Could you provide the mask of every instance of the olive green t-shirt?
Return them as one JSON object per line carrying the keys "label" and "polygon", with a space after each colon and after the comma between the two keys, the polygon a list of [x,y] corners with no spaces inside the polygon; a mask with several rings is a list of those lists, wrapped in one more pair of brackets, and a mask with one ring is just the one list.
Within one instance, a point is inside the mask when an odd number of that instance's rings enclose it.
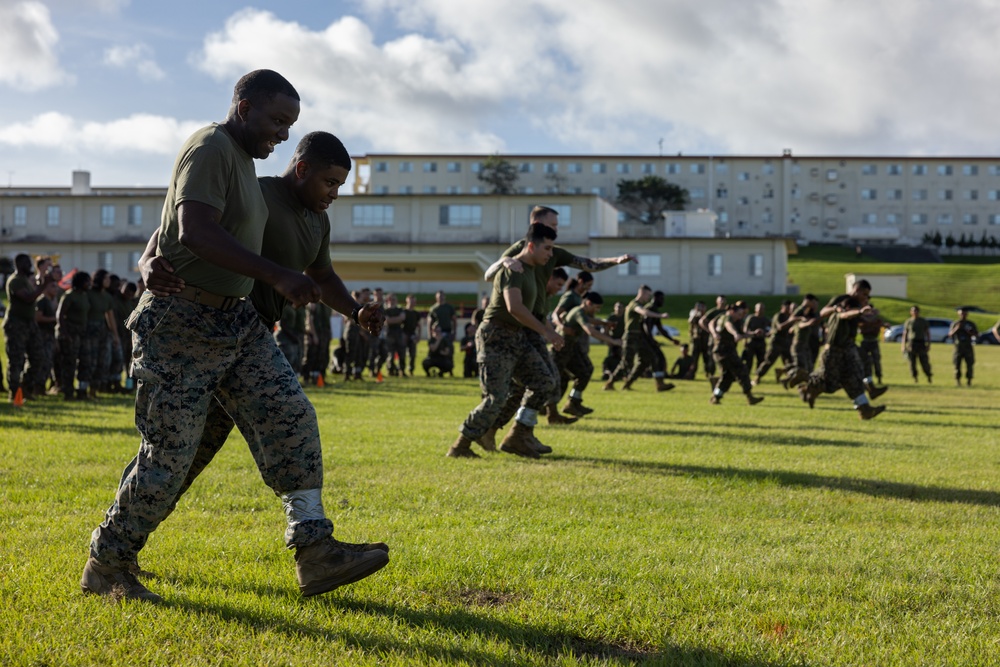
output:
{"label": "olive green t-shirt", "polygon": [[537,296],[537,282],[535,278],[536,267],[525,264],[521,272],[516,272],[506,268],[501,268],[494,277],[491,298],[484,317],[484,321],[497,321],[520,327],[523,326],[508,310],[504,296],[504,290],[508,288],[515,288],[520,289],[523,304],[530,309]]}
{"label": "olive green t-shirt", "polygon": [[643,323],[645,317],[636,311],[636,308],[644,306],[636,299],[634,299],[627,304],[624,315],[625,329],[625,334],[636,334],[644,332]]}
{"label": "olive green t-shirt", "polygon": [[443,333],[452,333],[453,318],[456,313],[455,307],[448,303],[442,304],[437,304],[430,309],[429,314],[431,326],[437,325]]}
{"label": "olive green t-shirt", "polygon": [[85,327],[87,322],[90,306],[90,299],[88,296],[88,291],[81,291],[72,289],[64,293],[60,301],[59,309],[62,319],[71,324],[81,328]]}
{"label": "olive green t-shirt", "polygon": [[[307,269],[324,270],[332,266],[330,256],[330,223],[326,214],[312,212],[304,207],[281,177],[260,177],[257,181],[267,207],[268,214],[262,237],[261,256],[295,272]],[[255,281],[250,296],[251,301],[264,321],[273,323],[279,320],[286,302],[285,298],[270,285],[260,281]]]}
{"label": "olive green t-shirt", "polygon": [[[559,246],[554,246],[552,256],[545,265],[534,267],[537,284],[537,295],[535,304],[531,311],[541,320],[546,320],[548,313],[547,284],[555,268],[570,265],[576,256]],[[524,248],[527,242],[523,239],[511,246],[503,253],[502,257],[516,257]]]}
{"label": "olive green t-shirt", "polygon": [[[793,327],[793,345],[797,346],[806,342],[809,338],[813,329],[819,325],[805,326],[803,322],[797,322]],[[793,317],[801,317],[807,320],[812,319],[816,316],[816,312],[811,306],[803,304],[797,307],[793,312]]]}
{"label": "olive green t-shirt", "polygon": [[[35,303],[36,311],[44,317],[50,318],[54,318],[56,314],[56,306],[55,302],[44,295],[40,295]],[[40,330],[49,334],[53,334],[55,329],[55,322],[40,322],[38,325]]]}
{"label": "olive green t-shirt", "polygon": [[221,125],[214,123],[195,132],[183,145],[176,159],[162,212],[157,254],[168,260],[174,268],[175,274],[188,284],[222,296],[243,297],[249,294],[253,286],[252,278],[229,271],[198,257],[179,243],[178,207],[182,202],[191,201],[208,205],[221,212],[220,226],[252,253],[260,253],[263,233],[268,211],[257,180],[252,157],[231,138]]}
{"label": "olive green t-shirt", "polygon": [[727,312],[718,316],[712,325],[717,333],[715,340],[715,350],[721,350],[732,349],[736,347],[736,339],[726,326],[727,323],[733,322],[734,328],[738,331],[742,331],[742,321],[733,319]]}
{"label": "olive green t-shirt", "polygon": [[26,322],[30,322],[34,320],[35,307],[33,303],[26,303],[12,296],[19,291],[28,290],[33,293],[35,289],[33,277],[25,276],[15,273],[8,278],[6,285],[6,289],[8,306],[4,319],[14,319]]}
{"label": "olive green t-shirt", "polygon": [[777,342],[789,342],[791,339],[791,327],[781,328],[791,316],[791,313],[782,313],[780,311],[773,316],[771,323],[771,335],[773,340]]}
{"label": "olive green t-shirt", "polygon": [[562,333],[567,347],[572,343],[578,341],[587,335],[584,326],[589,324],[592,318],[587,314],[582,304],[571,309],[563,318],[564,325]]}
{"label": "olive green t-shirt", "polygon": [[113,309],[113,304],[111,295],[107,292],[103,290],[97,290],[91,289],[87,294],[90,305],[89,312],[87,318],[89,322],[101,322],[105,320],[105,313]]}
{"label": "olive green t-shirt", "polygon": [[929,339],[929,325],[926,319],[919,317],[914,318],[912,317],[905,321],[904,327],[907,341],[920,341],[927,342]]}
{"label": "olive green t-shirt", "polygon": [[605,333],[614,338],[621,338],[624,334],[624,321],[621,315],[611,314],[606,319],[607,325]]}
{"label": "olive green t-shirt", "polygon": [[404,319],[402,326],[403,332],[410,337],[416,333],[421,317],[418,311],[411,309],[406,309],[404,312]]}
{"label": "olive green t-shirt", "polygon": [[[397,306],[395,307],[385,309],[385,315],[387,319],[400,316],[404,312],[402,308]],[[392,324],[387,324],[388,333],[397,334],[402,333],[402,329],[403,321]]]}

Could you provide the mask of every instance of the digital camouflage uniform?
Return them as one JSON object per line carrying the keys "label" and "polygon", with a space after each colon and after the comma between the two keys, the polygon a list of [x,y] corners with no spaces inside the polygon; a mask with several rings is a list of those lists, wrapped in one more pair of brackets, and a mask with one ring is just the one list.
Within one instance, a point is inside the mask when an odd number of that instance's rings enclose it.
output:
{"label": "digital camouflage uniform", "polygon": [[56,328],[56,334],[59,350],[60,368],[59,386],[66,398],[72,398],[75,386],[74,379],[79,378],[85,373],[90,362],[83,341],[86,332],[87,318],[90,306],[89,292],[72,289],[63,294],[57,311],[60,318]]}
{"label": "digital camouflage uniform", "polygon": [[404,314],[405,318],[402,325],[402,330],[405,337],[405,354],[400,353],[400,369],[406,368],[412,376],[415,366],[415,361],[418,339],[418,329],[420,322],[420,312],[410,309],[405,309]]}
{"label": "digital camouflage uniform", "polygon": [[624,315],[625,327],[625,334],[623,340],[622,359],[612,376],[612,380],[616,381],[625,377],[626,384],[630,385],[647,370],[651,368],[654,361],[654,355],[649,337],[643,326],[643,316],[635,309],[642,306],[637,299],[633,299],[626,307]]}
{"label": "digital camouflage uniform", "polygon": [[[136,425],[143,438],[137,456],[124,476],[114,503],[93,535],[90,555],[105,565],[123,567],[131,564],[151,533],[170,512],[183,488],[190,483],[196,460],[210,459],[218,442],[201,444],[225,430],[222,414],[241,430],[265,481],[282,498],[288,518],[285,541],[290,548],[310,545],[332,535],[332,524],[323,514],[320,494],[324,478],[317,418],[295,375],[261,318],[270,316],[272,323],[283,305],[281,295],[202,260],[179,244],[176,205],[182,201],[200,201],[222,212],[219,224],[251,251],[292,248],[309,258],[299,266],[329,266],[329,224],[326,216],[308,212],[278,179],[256,179],[252,158],[216,124],[195,132],[180,151],[166,198],[157,252],[172,264],[176,274],[188,284],[233,299],[234,306],[226,311],[175,297],[156,297],[146,292],[127,323],[134,336],[134,373],[137,380]],[[280,201],[287,209],[280,223],[265,229],[270,208],[273,217]],[[326,238],[325,247],[307,246],[305,239]],[[260,288],[253,305],[244,297]],[[300,496],[289,497],[290,492],[309,495],[304,505]],[[261,191],[271,191],[267,201]]]}
{"label": "digital camouflage uniform", "polygon": [[[602,363],[602,376],[607,379],[613,376],[614,372],[621,361],[622,353],[622,347],[619,345],[607,345],[607,354]],[[622,316],[611,314],[605,320],[607,324],[604,333],[610,337],[620,339],[624,336],[624,319]]]}
{"label": "digital camouflage uniform", "polygon": [[111,360],[109,340],[111,336],[108,326],[106,313],[112,311],[113,307],[111,294],[95,285],[88,293],[90,304],[86,329],[82,344],[86,349],[86,355],[89,360],[85,373],[81,373],[80,381],[88,382],[96,387],[102,385],[108,381]]}
{"label": "digital camouflage uniform", "polygon": [[[757,375],[761,376],[759,370],[765,360],[767,349],[766,337],[751,337],[744,340],[744,347],[741,358],[749,373],[753,371],[755,361],[758,371]],[[742,329],[744,333],[760,329],[767,332],[770,322],[766,317],[750,314],[745,317]]]}
{"label": "digital camouflage uniform", "polygon": [[710,334],[699,326],[698,322],[705,313],[699,314],[693,312],[689,317],[689,339],[691,348],[690,353],[694,360],[694,370],[691,376],[696,376],[698,367],[699,359],[701,359],[707,375],[714,375],[715,369],[712,357],[712,347]]}
{"label": "digital camouflage uniform", "polygon": [[918,377],[917,363],[918,363],[929,380],[932,376],[932,371],[928,353],[928,349],[930,341],[930,333],[928,321],[922,317],[910,317],[904,324],[904,329],[906,333],[906,354],[909,362],[911,374],[915,381]]}
{"label": "digital camouflage uniform", "polygon": [[979,333],[975,324],[969,320],[959,321],[959,325],[953,337],[954,348],[953,355],[953,362],[955,369],[955,381],[961,381],[961,366],[964,360],[966,367],[966,379],[971,385],[975,362],[974,342],[977,338]]}
{"label": "digital camouflage uniform", "polygon": [[20,387],[29,392],[38,384],[42,361],[41,357],[42,353],[38,329],[35,319],[35,304],[24,302],[14,296],[15,292],[26,290],[35,293],[35,282],[33,277],[15,273],[9,277],[6,284],[7,300],[7,309],[4,316],[3,325],[8,362],[7,377],[7,386],[12,398]]}
{"label": "digital camouflage uniform", "polygon": [[298,374],[301,370],[303,355],[303,342],[305,331],[305,307],[296,308],[287,303],[283,309],[276,329],[273,335],[277,346],[285,356],[293,370]]}
{"label": "digital camouflage uniform", "polygon": [[506,403],[514,378],[529,389],[525,397],[525,407],[537,412],[547,404],[547,398],[555,392],[557,384],[551,372],[547,354],[540,355],[537,348],[526,339],[526,329],[507,311],[503,291],[508,288],[520,288],[523,304],[531,310],[539,293],[535,273],[536,267],[525,265],[520,273],[502,267],[494,277],[493,290],[483,323],[476,331],[476,344],[482,401],[468,416],[460,429],[463,435],[471,440],[478,439],[495,425]]}
{"label": "digital camouflage uniform", "polygon": [[[52,322],[38,323],[39,340],[40,344],[39,367],[35,379],[35,384],[32,388],[37,395],[45,392],[46,385],[54,366],[55,344],[56,339],[55,334],[56,323]],[[57,304],[42,294],[36,301],[36,311],[45,318],[55,318]]]}
{"label": "digital camouflage uniform", "polygon": [[[736,340],[731,332],[725,326],[727,322],[731,321],[728,313],[721,313],[709,325],[718,333],[713,338],[713,357],[720,374],[720,378],[716,388],[718,392],[726,393],[734,382],[738,382],[744,393],[749,395],[752,390],[748,371],[737,351]],[[742,322],[738,321],[734,322],[737,331],[742,331]]]}
{"label": "digital camouflage uniform", "polygon": [[[818,322],[812,326],[807,326],[801,321],[793,325],[793,329],[791,345],[792,361],[791,365],[786,366],[786,377],[791,378],[800,370],[804,373],[812,372],[814,365],[814,360],[811,341],[813,329],[819,326]],[[815,318],[817,312],[811,305],[801,304],[793,312],[793,317],[807,319]]]}
{"label": "digital camouflage uniform", "polygon": [[758,364],[755,376],[758,382],[780,358],[786,366],[790,364],[792,359],[791,350],[792,333],[789,327],[781,328],[792,316],[792,313],[783,313],[779,311],[772,318],[770,330],[770,342],[763,362]]}
{"label": "digital camouflage uniform", "polygon": [[303,373],[312,379],[325,374],[326,369],[330,362],[330,348],[332,337],[331,318],[333,310],[325,304],[317,302],[309,304],[306,308],[307,326],[314,335],[305,337],[303,354],[305,367]]}
{"label": "digital camouflage uniform", "polygon": [[880,346],[880,339],[883,323],[880,317],[875,316],[870,318],[862,317],[858,324],[858,330],[861,335],[859,350],[863,367],[864,377],[876,377],[881,383],[882,373]]}
{"label": "digital camouflage uniform", "polygon": [[560,396],[564,395],[572,380],[575,395],[581,394],[587,387],[593,374],[594,368],[588,353],[583,350],[582,339],[590,337],[582,327],[591,323],[592,318],[588,316],[582,304],[574,307],[562,316],[564,345],[561,349],[552,351],[552,357],[559,372],[560,390]]}
{"label": "digital camouflage uniform", "polygon": [[[405,370],[406,348],[406,337],[403,331],[403,322],[400,322],[386,325],[386,338],[387,356],[390,372],[396,373],[401,370]],[[385,315],[387,320],[405,313],[399,305],[394,307],[385,309]]]}
{"label": "digital camouflage uniform", "polygon": [[[840,312],[833,312],[827,320],[826,333],[827,343],[823,346],[815,371],[809,375],[808,387],[817,388],[823,393],[833,393],[842,388],[853,401],[865,395],[864,372],[859,351],[855,341],[858,329],[859,318],[842,319]],[[841,305],[848,309],[858,308],[858,304],[846,294],[831,300],[827,307]]]}

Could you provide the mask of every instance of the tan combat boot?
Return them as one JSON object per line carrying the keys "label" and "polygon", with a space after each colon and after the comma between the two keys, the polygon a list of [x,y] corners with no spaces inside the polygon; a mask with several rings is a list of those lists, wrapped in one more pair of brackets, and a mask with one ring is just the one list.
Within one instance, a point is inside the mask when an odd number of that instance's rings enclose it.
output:
{"label": "tan combat boot", "polygon": [[746,397],[748,405],[756,405],[764,400],[764,396],[754,396],[750,393],[746,393]]}
{"label": "tan combat boot", "polygon": [[582,417],[592,413],[594,410],[583,405],[581,400],[579,399],[570,398],[566,404],[562,409],[563,412],[577,417]]}
{"label": "tan combat boot", "polygon": [[607,391],[611,391],[615,390],[614,382],[615,382],[613,378],[607,380],[603,385],[603,390]]}
{"label": "tan combat boot", "polygon": [[675,385],[672,383],[668,383],[664,382],[663,378],[656,377],[658,378],[654,378],[657,392],[669,391],[675,388]]}
{"label": "tan combat boot", "polygon": [[860,420],[868,420],[873,419],[886,410],[886,406],[873,406],[869,404],[861,404],[857,409]]}
{"label": "tan combat boot", "polygon": [[380,549],[361,551],[353,551],[342,548],[330,537],[316,543],[296,549],[295,555],[297,576],[301,593],[306,597],[324,593],[367,577],[385,566],[389,561],[388,553]]}
{"label": "tan combat boot", "polygon": [[533,428],[516,421],[511,429],[505,437],[500,446],[500,450],[504,452],[530,458],[540,458],[539,453],[534,445]]}
{"label": "tan combat boot", "polygon": [[545,411],[550,425],[567,425],[575,423],[580,418],[576,417],[568,417],[561,414],[555,404],[546,405]]}
{"label": "tan combat boot", "polygon": [[864,384],[870,399],[875,399],[887,392],[889,388],[887,386],[877,387],[873,384],[869,383]]}
{"label": "tan combat boot", "polygon": [[495,438],[498,429],[495,426],[487,431],[476,441],[485,451],[492,452],[496,452],[496,445]]}
{"label": "tan combat boot", "polygon": [[455,442],[450,448],[446,454],[447,457],[466,458],[480,458],[479,455],[471,450],[471,445],[473,441],[463,434],[460,434]]}
{"label": "tan combat boot", "polygon": [[161,597],[153,593],[140,583],[129,566],[120,567],[106,566],[92,557],[87,562],[80,583],[83,592],[107,596],[116,600],[140,600],[157,603],[162,601]]}

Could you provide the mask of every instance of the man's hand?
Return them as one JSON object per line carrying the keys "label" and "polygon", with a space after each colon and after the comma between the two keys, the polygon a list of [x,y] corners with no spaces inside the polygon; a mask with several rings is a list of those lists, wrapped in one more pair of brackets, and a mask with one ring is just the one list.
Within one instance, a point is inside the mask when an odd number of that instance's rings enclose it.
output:
{"label": "man's hand", "polygon": [[287,299],[296,308],[310,303],[319,301],[321,297],[321,291],[318,285],[310,278],[303,273],[285,270],[273,285],[274,289]]}
{"label": "man's hand", "polygon": [[613,338],[610,340],[610,344],[617,347],[622,347],[623,343],[621,338]]}
{"label": "man's hand", "polygon": [[181,291],[185,285],[184,280],[174,275],[174,269],[168,260],[158,256],[154,256],[139,264],[139,268],[142,279],[147,289],[156,296],[161,297],[169,296]]}
{"label": "man's hand", "polygon": [[501,260],[503,267],[515,272],[519,273],[523,272],[523,267],[521,261],[513,257],[506,257]]}
{"label": "man's hand", "polygon": [[637,257],[633,254],[624,254],[616,258],[616,263],[620,265],[629,262],[638,263]]}
{"label": "man's hand", "polygon": [[553,330],[547,330],[545,336],[546,340],[552,345],[553,349],[557,351],[562,349],[564,345],[564,339],[558,334]]}
{"label": "man's hand", "polygon": [[359,312],[358,319],[360,325],[373,336],[378,336],[382,330],[385,320],[385,313],[381,303],[371,302],[364,305]]}

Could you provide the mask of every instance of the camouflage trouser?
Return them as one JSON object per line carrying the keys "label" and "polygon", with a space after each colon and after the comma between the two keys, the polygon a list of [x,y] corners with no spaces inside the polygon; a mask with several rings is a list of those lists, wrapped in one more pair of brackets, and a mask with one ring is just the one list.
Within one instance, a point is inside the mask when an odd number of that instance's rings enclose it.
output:
{"label": "camouflage trouser", "polygon": [[415,367],[415,361],[418,342],[418,337],[416,333],[408,334],[404,334],[406,355],[400,353],[400,369],[408,368],[408,372],[412,374]]}
{"label": "camouflage trouser", "polygon": [[697,376],[698,358],[703,359],[705,372],[709,375],[714,375],[716,370],[709,340],[705,335],[691,338],[691,356],[695,359],[692,377]]}
{"label": "camouflage trouser", "polygon": [[[78,374],[78,379],[82,382],[98,385],[105,381],[109,369],[110,359],[106,344],[109,334],[105,320],[89,320],[85,332],[81,340],[82,349],[80,354],[81,364]],[[86,359],[86,367],[82,362]]]}
{"label": "camouflage trouser", "polygon": [[734,347],[716,348],[713,352],[714,360],[721,374],[717,389],[725,394],[734,382],[738,382],[745,394],[749,394],[752,389],[747,368]]}
{"label": "camouflage trouser", "polygon": [[875,377],[881,379],[882,375],[880,348],[878,340],[864,340],[863,338],[859,346],[859,350],[862,361],[864,377]]}
{"label": "camouflage trouser", "polygon": [[[526,387],[524,383],[519,376],[515,374],[505,403],[493,424],[495,428],[500,429],[510,421],[522,405],[526,407],[534,407],[540,399],[542,406],[555,403],[560,399],[561,394],[557,395],[559,388],[559,372],[548,349],[545,339],[538,333],[528,329],[524,329],[526,344],[534,349],[540,358],[547,366],[549,374],[552,379],[549,395],[540,397],[535,395],[542,389],[535,387]],[[477,329],[477,360],[481,364],[479,341]],[[526,395],[532,400],[525,399]]]}
{"label": "camouflage trouser", "polygon": [[816,369],[809,377],[808,384],[813,387],[818,386],[825,393],[833,393],[842,387],[852,400],[864,394],[865,390],[863,381],[864,375],[860,354],[857,347],[852,344],[847,347],[835,347],[827,345],[822,348]]}
{"label": "camouflage trouser", "polygon": [[966,345],[956,345],[953,352],[953,362],[955,369],[955,376],[956,380],[961,379],[961,365],[964,360],[966,366],[966,378],[970,380],[973,378],[973,371],[975,363],[975,353],[972,344]]}
{"label": "camouflage trouser", "polygon": [[390,369],[401,370],[405,370],[406,351],[406,336],[400,331],[388,331],[386,337],[387,356]]}
{"label": "camouflage trouser", "polygon": [[773,339],[773,338],[762,363],[759,362],[755,376],[758,380],[765,375],[776,362],[780,359],[787,365],[791,363],[790,339],[782,339]]}
{"label": "camouflage trouser", "polygon": [[82,378],[89,364],[88,349],[82,344],[85,337],[85,326],[77,326],[67,323],[59,326],[57,336],[59,348],[59,385],[64,395],[68,397],[72,395],[75,387],[74,378]]}
{"label": "camouflage trouser", "polygon": [[765,339],[761,338],[751,338],[746,340],[743,352],[741,356],[741,360],[744,364],[748,373],[752,371],[755,360],[758,370],[765,359],[767,348]]}
{"label": "camouflage trouser", "polygon": [[581,394],[587,388],[594,370],[594,366],[579,339],[568,343],[559,351],[552,350],[552,358],[558,371],[558,376],[560,383],[560,397],[564,395],[571,380],[573,384],[573,389]]}
{"label": "camouflage trouser", "polygon": [[40,333],[37,323],[33,320],[24,321],[13,317],[8,317],[3,326],[8,363],[7,386],[12,395],[23,385],[24,390],[30,390],[34,388],[40,378],[41,353]]}
{"label": "camouflage trouser", "polygon": [[[233,310],[225,312],[177,298],[157,298],[146,292],[128,322],[133,334],[133,370],[138,383],[136,401],[136,425],[142,438],[134,466],[125,475],[103,523],[92,534],[91,555],[109,566],[130,563],[162,520],[170,513],[197,459],[204,460],[207,451],[216,450],[226,428],[218,426],[218,411],[209,425],[207,420],[216,399],[244,435],[268,485],[278,494],[322,488],[323,470],[318,427],[314,410],[302,390],[295,375],[248,301],[240,302]],[[323,517],[290,525],[284,539],[289,546],[306,546],[333,533],[331,522]],[[207,437],[214,443],[202,452],[202,440]]]}
{"label": "camouflage trouser", "polygon": [[299,337],[279,329],[273,335],[276,345],[285,357],[292,369],[298,374],[302,364],[302,350],[301,341]]}
{"label": "camouflage trouser", "polygon": [[303,354],[303,374],[308,374],[317,373],[324,374],[326,369],[330,362],[330,351],[331,335],[324,333],[315,333],[315,338],[308,336],[304,337]]}
{"label": "camouflage trouser", "polygon": [[625,377],[627,383],[632,383],[651,367],[654,361],[654,353],[651,345],[645,333],[627,333],[623,340],[622,360],[612,376],[615,381]]}
{"label": "camouflage trouser", "polygon": [[808,338],[794,345],[792,349],[792,364],[786,367],[786,377],[791,377],[800,369],[808,373],[813,371],[814,364],[814,360],[810,343]]}
{"label": "camouflage trouser", "polygon": [[477,439],[493,426],[504,407],[511,389],[512,380],[516,379],[530,390],[525,397],[525,407],[536,410],[542,409],[555,392],[556,380],[550,369],[551,360],[548,354],[541,355],[535,346],[529,343],[525,329],[486,320],[476,331],[476,341],[482,401],[467,417],[460,430],[468,438]]}
{"label": "camouflage trouser", "polygon": [[932,372],[928,354],[928,347],[927,342],[914,340],[909,342],[906,351],[912,377],[917,380],[918,374],[917,366],[918,361],[925,375],[929,378],[932,376]]}
{"label": "camouflage trouser", "polygon": [[621,346],[614,345],[607,348],[607,355],[602,363],[602,375],[606,378],[612,377],[614,372],[621,361],[622,350]]}
{"label": "camouflage trouser", "polygon": [[40,394],[45,392],[47,383],[51,375],[54,366],[55,344],[55,337],[54,330],[50,329],[46,330],[39,327],[40,352],[38,372],[35,377],[35,384],[33,388],[35,392]]}
{"label": "camouflage trouser", "polygon": [[388,350],[387,339],[380,337],[370,339],[367,358],[368,362],[368,366],[373,374],[380,370],[385,363],[388,357]]}
{"label": "camouflage trouser", "polygon": [[345,375],[349,376],[360,372],[364,367],[366,355],[365,346],[359,326],[351,322],[345,321],[345,326],[343,335],[343,339],[345,347]]}

